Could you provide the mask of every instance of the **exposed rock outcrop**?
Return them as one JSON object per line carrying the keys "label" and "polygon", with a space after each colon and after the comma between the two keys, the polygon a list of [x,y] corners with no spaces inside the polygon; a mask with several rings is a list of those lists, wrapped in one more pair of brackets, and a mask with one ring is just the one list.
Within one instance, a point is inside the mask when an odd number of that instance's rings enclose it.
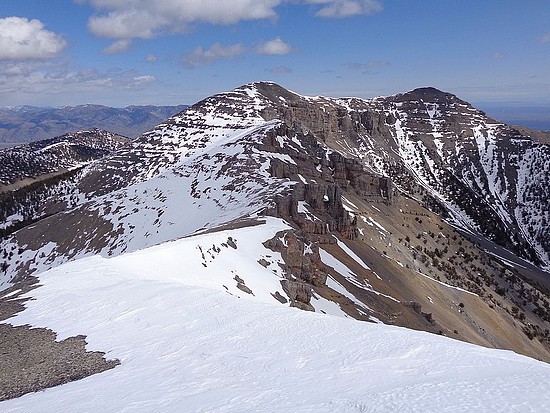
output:
{"label": "exposed rock outcrop", "polygon": [[311,290],[313,286],[318,286],[326,284],[327,273],[325,265],[321,260],[317,243],[311,242],[304,235],[297,235],[297,231],[290,230],[282,233],[278,233],[275,237],[265,242],[264,246],[274,251],[280,252],[283,260],[285,264],[283,268],[288,279],[281,281],[283,288],[291,300],[291,305],[305,309],[313,310],[310,301],[312,295]]}

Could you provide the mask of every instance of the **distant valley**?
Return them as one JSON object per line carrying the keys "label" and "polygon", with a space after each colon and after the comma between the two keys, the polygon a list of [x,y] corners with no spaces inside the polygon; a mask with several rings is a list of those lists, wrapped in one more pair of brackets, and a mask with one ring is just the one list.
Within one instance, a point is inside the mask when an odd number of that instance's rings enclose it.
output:
{"label": "distant valley", "polygon": [[130,106],[123,108],[116,108],[105,106],[87,104],[89,105],[68,106],[57,108],[33,107],[35,106],[0,107],[0,148],[12,146],[16,143],[24,143],[51,138],[73,132],[97,128],[130,138],[134,138],[151,129],[168,118],[185,109],[187,105],[169,106]]}

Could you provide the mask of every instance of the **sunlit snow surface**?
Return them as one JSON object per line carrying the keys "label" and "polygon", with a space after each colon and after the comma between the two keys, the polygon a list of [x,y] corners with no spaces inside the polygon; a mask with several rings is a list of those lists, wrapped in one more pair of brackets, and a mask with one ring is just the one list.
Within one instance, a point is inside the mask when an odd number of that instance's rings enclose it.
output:
{"label": "sunlit snow surface", "polygon": [[[58,339],[79,334],[87,335],[88,349],[104,351],[107,358],[118,358],[122,363],[114,369],[74,382],[0,403],[1,412],[412,412],[550,412],[550,365],[507,351],[487,349],[426,333],[293,309],[276,301],[270,294],[282,290],[276,280],[279,255],[264,248],[258,241],[286,227],[280,220],[268,219],[264,225],[195,236],[109,259],[95,256],[68,263],[40,275],[41,287],[29,293],[34,299],[26,303],[27,309],[8,322],[48,327],[58,332]],[[236,289],[233,274],[239,275],[254,292],[254,297]],[[230,235],[236,242],[237,249],[224,245]],[[265,268],[256,261],[262,257],[274,264]],[[188,256],[195,249],[198,257]]]}

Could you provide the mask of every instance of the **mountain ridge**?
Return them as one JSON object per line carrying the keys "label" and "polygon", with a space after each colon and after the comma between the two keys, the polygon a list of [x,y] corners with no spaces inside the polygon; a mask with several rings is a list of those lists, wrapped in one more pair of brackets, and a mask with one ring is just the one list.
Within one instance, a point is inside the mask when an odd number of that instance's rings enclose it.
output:
{"label": "mountain ridge", "polygon": [[[279,304],[428,331],[487,346],[507,348],[544,360],[548,359],[549,291],[526,276],[520,264],[493,255],[455,230],[451,223],[477,233],[481,216],[464,214],[456,198],[442,193],[442,176],[458,180],[456,192],[466,198],[489,196],[488,185],[475,185],[470,181],[462,181],[461,168],[435,168],[458,151],[459,160],[476,159],[474,171],[488,175],[480,158],[494,142],[516,140],[529,149],[532,141],[484,118],[480,112],[445,94],[441,95],[453,105],[391,97],[386,100],[339,99],[301,96],[272,83],[247,84],[232,91],[209,97],[166,121],[110,155],[87,166],[62,184],[51,189],[52,199],[44,202],[50,214],[2,240],[4,251],[2,289],[64,263],[92,255],[114,257],[184,238],[190,241],[189,257],[198,265],[193,272],[208,277],[209,266],[225,251],[243,244],[234,229],[254,225],[259,228],[274,217],[287,225],[262,242],[269,252],[252,255],[245,274],[230,265],[220,270],[218,288],[243,297],[260,295]],[[252,287],[251,276],[270,273],[280,288],[262,291]],[[224,235],[212,245],[200,242],[198,236],[211,233]],[[504,218],[487,206],[491,219],[504,225]],[[498,179],[507,185],[513,180],[504,174]],[[448,211],[446,222],[438,214]],[[445,145],[456,145],[446,152]]]}

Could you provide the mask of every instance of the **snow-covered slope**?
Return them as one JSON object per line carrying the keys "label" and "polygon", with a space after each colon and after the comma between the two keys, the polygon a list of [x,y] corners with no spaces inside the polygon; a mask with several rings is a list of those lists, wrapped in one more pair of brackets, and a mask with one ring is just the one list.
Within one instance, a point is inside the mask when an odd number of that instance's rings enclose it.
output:
{"label": "snow-covered slope", "polygon": [[[259,150],[254,146],[262,140],[267,132],[274,129],[280,122],[265,122],[250,105],[251,113],[238,114],[230,99],[222,100],[210,99],[213,103],[206,101],[173,118],[109,157],[86,168],[76,177],[72,188],[67,188],[41,205],[41,210],[50,211],[37,227],[25,228],[3,243],[5,249],[12,259],[0,282],[4,285],[20,272],[21,267],[30,264],[29,270],[49,268],[69,259],[98,252],[110,256],[156,244],[190,234],[200,229],[209,228],[258,212],[271,204],[273,196],[288,186],[288,182],[272,179],[268,171],[271,159],[276,157],[288,163],[293,161],[284,155]],[[254,103],[256,98],[245,88],[236,96]],[[48,231],[47,243],[31,234],[37,231]],[[52,216],[51,209],[57,211],[64,205],[66,210]],[[51,226],[65,229],[56,233],[49,232]],[[16,246],[21,243],[26,245],[24,253]]]}
{"label": "snow-covered slope", "polygon": [[[284,412],[433,412],[438,411],[515,412],[541,412],[550,410],[550,365],[507,351],[492,350],[421,332],[289,309],[269,297],[279,287],[255,260],[269,252],[259,250],[257,240],[287,226],[272,218],[266,224],[251,228],[223,231],[182,240],[115,258],[90,257],[60,266],[40,275],[41,287],[33,292],[26,310],[8,322],[54,328],[60,339],[85,332],[89,349],[105,351],[107,358],[119,358],[122,364],[114,369],[74,382],[0,403],[3,412],[123,412],[244,412],[261,411]],[[218,250],[192,251],[191,243],[215,246],[230,237],[237,240],[237,250],[227,245]],[[254,296],[236,288],[233,274],[242,278]],[[201,270],[203,262],[210,271]]]}

